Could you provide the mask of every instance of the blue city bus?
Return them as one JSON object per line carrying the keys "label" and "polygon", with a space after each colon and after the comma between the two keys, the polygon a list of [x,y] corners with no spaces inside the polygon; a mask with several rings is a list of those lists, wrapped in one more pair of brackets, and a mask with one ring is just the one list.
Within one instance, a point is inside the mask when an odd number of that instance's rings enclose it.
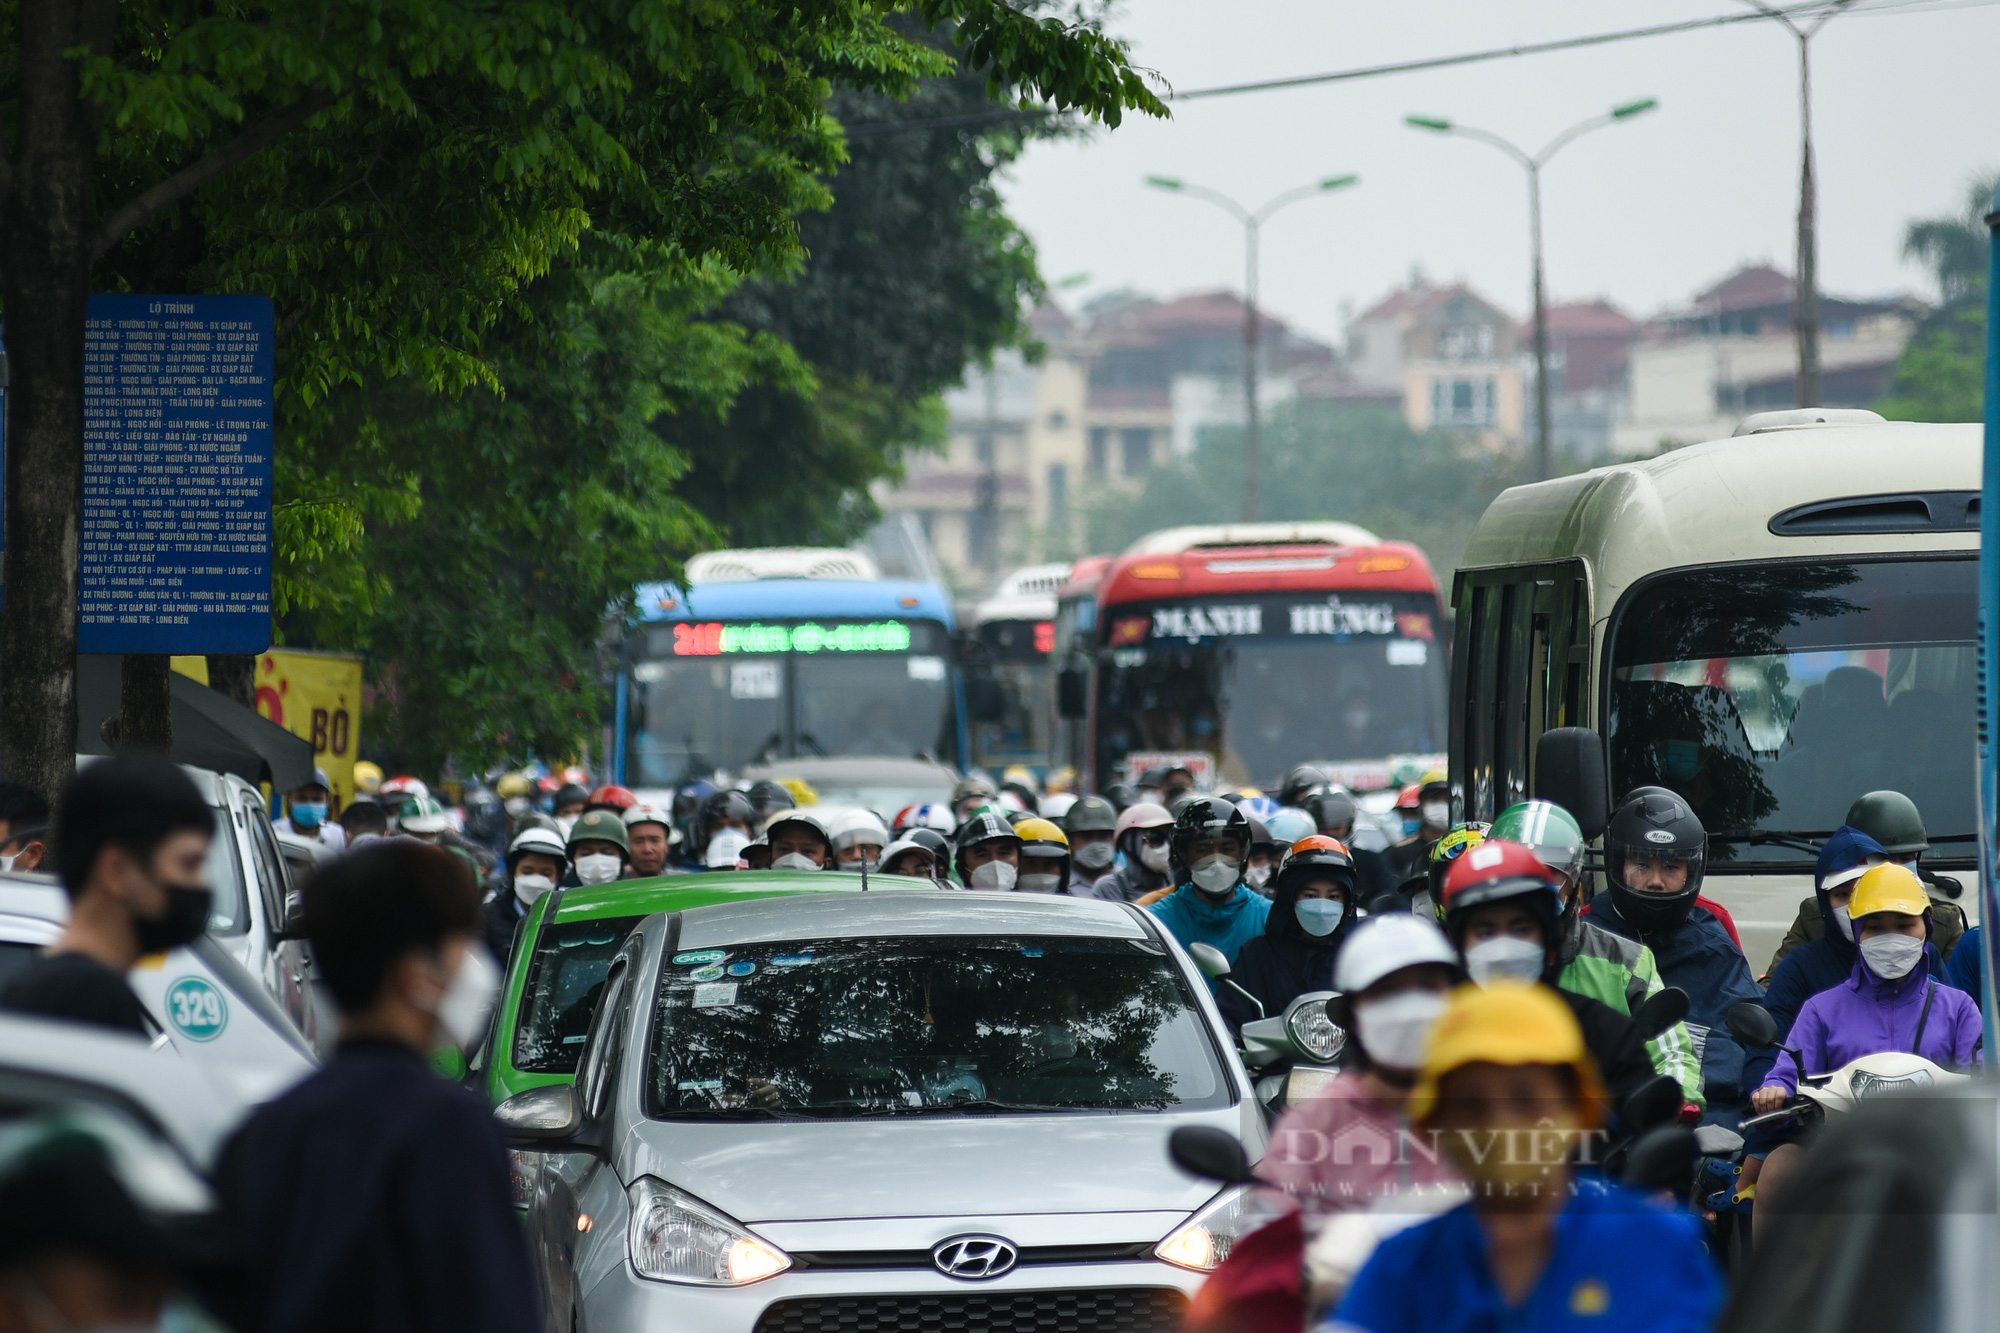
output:
{"label": "blue city bus", "polygon": [[935,581],[882,577],[867,554],[835,549],[782,548],[708,553],[689,562],[687,587],[659,583],[639,588],[637,614],[623,645],[616,695],[616,770],[620,783],[667,788],[686,779],[798,758],[924,757],[958,768],[969,749],[965,693],[954,640],[955,626],[948,595]]}

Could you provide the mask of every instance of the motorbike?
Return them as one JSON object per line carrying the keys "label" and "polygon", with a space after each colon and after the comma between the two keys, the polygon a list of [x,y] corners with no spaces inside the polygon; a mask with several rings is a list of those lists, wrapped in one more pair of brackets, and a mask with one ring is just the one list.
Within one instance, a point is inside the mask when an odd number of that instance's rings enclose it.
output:
{"label": "motorbike", "polygon": [[1210,944],[1196,942],[1188,950],[1202,971],[1249,1002],[1262,1017],[1241,1025],[1238,1053],[1253,1080],[1261,1107],[1273,1122],[1294,1102],[1317,1095],[1338,1075],[1349,1034],[1335,1016],[1343,997],[1332,991],[1306,992],[1294,998],[1279,1016],[1267,1015],[1262,1001],[1228,979],[1232,968],[1224,955]]}

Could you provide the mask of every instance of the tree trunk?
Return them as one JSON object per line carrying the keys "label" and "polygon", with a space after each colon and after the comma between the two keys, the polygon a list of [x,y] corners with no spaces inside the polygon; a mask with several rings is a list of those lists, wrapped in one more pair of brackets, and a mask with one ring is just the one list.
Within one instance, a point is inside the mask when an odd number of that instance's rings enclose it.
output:
{"label": "tree trunk", "polygon": [[122,660],[119,727],[118,736],[119,748],[143,748],[171,754],[173,743],[171,703],[171,658],[164,654],[126,654]]}
{"label": "tree trunk", "polygon": [[210,687],[246,707],[255,708],[255,684],[256,654],[210,654],[206,659]]}
{"label": "tree trunk", "polygon": [[33,788],[53,803],[74,769],[76,730],[75,668],[83,461],[83,353],[91,268],[89,191],[96,139],[93,118],[79,97],[76,61],[63,53],[90,41],[101,6],[64,0],[23,0],[18,11],[19,137],[0,234],[4,241],[4,289],[11,377],[10,384],[4,612],[0,612],[0,748],[7,778]]}

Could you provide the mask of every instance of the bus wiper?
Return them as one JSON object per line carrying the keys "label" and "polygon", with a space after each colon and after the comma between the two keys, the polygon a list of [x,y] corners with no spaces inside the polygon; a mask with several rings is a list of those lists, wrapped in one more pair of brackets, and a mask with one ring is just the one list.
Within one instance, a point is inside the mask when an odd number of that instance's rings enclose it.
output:
{"label": "bus wiper", "polygon": [[809,746],[818,757],[827,757],[827,751],[810,732],[801,732],[798,739],[802,745]]}
{"label": "bus wiper", "polygon": [[1823,839],[1832,836],[1828,834],[1796,832],[1747,831],[1711,833],[1711,840],[1730,842],[1738,842],[1753,846],[1781,846],[1805,852],[1817,858],[1821,850],[1821,844],[1811,840],[1815,838]]}
{"label": "bus wiper", "polygon": [[754,755],[751,761],[752,765],[761,765],[769,762],[777,748],[782,744],[782,731],[774,731],[761,745]]}

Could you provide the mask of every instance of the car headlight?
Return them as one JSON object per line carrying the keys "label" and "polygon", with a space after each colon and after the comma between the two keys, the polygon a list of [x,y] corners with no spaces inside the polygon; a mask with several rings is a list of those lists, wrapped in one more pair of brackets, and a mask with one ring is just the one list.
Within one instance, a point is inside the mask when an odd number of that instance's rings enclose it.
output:
{"label": "car headlight", "polygon": [[772,1276],[790,1267],[793,1260],[781,1250],[695,1198],[653,1177],[641,1177],[629,1187],[628,1251],[635,1270],[644,1278],[708,1286],[741,1286]]}
{"label": "car headlight", "polygon": [[1238,1186],[1227,1190],[1205,1205],[1155,1247],[1154,1254],[1159,1259],[1196,1272],[1212,1272],[1226,1260],[1235,1242],[1270,1219],[1268,1211],[1251,1207],[1253,1192],[1249,1187]]}
{"label": "car headlight", "polygon": [[1347,1032],[1327,1015],[1325,1000],[1315,1000],[1294,1006],[1285,1018],[1287,1030],[1293,1041],[1316,1060],[1328,1063],[1338,1056],[1347,1039]]}

